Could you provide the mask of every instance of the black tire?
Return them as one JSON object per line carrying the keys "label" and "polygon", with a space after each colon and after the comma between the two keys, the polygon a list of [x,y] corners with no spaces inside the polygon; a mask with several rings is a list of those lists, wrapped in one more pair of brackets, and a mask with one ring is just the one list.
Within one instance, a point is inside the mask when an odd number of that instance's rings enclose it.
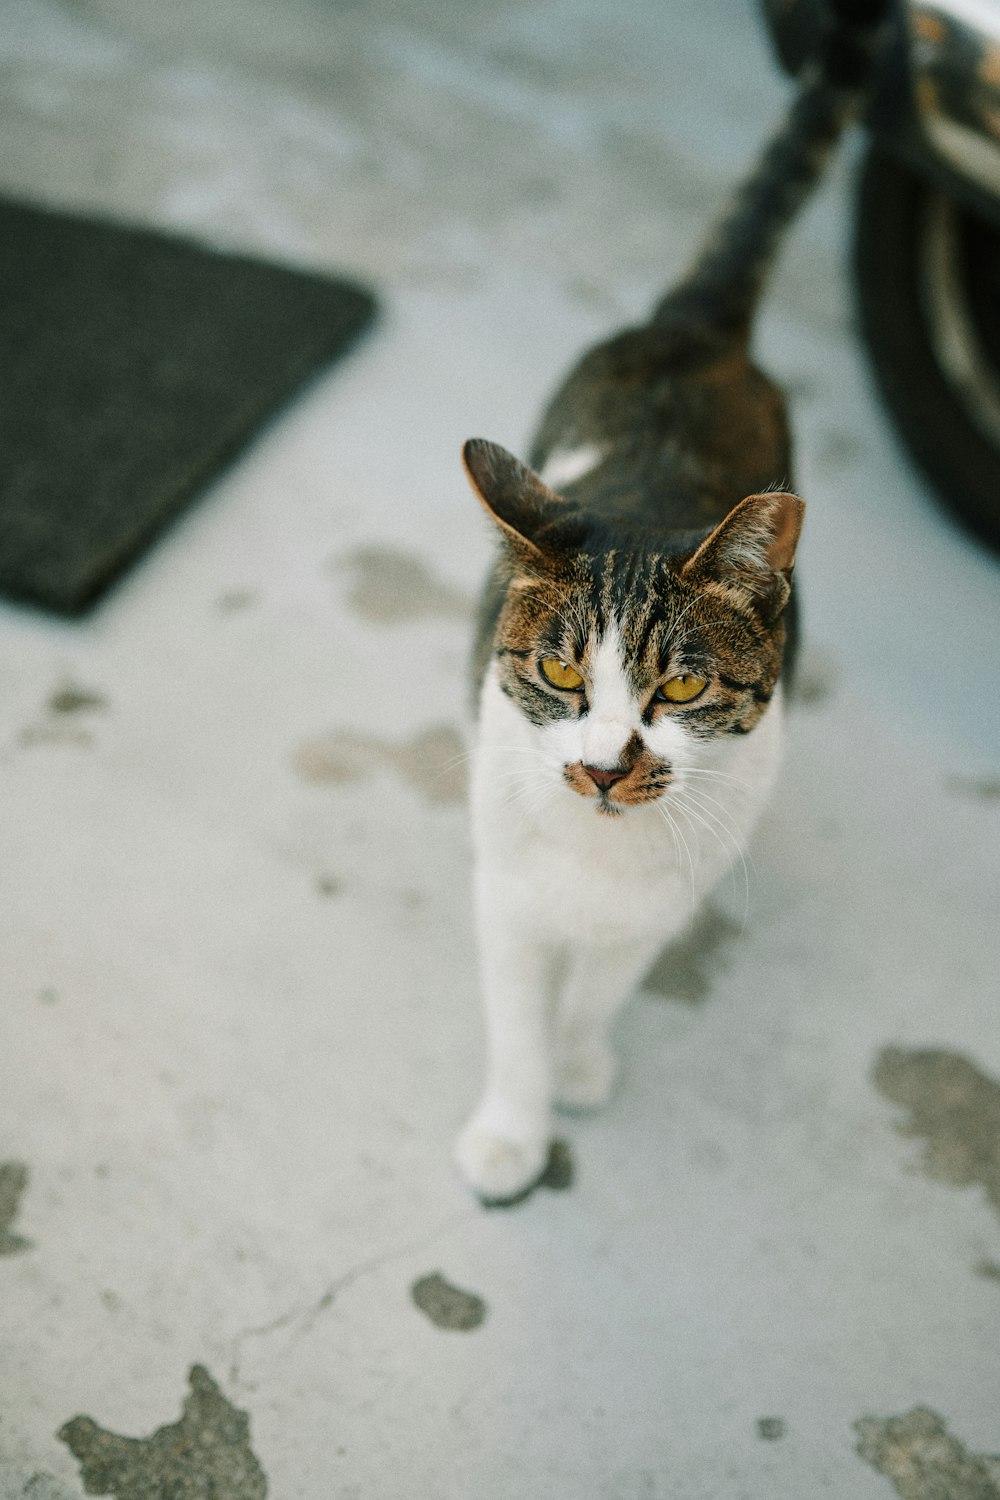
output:
{"label": "black tire", "polygon": [[906,445],[949,509],[980,539],[1000,551],[1000,229],[875,144],[869,148],[861,169],[857,207],[854,260],[861,326],[880,391]]}

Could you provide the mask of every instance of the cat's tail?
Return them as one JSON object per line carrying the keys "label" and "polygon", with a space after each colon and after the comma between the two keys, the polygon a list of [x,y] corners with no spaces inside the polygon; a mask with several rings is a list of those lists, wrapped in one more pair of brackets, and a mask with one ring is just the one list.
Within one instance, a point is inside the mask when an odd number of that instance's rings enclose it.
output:
{"label": "cat's tail", "polygon": [[887,0],[826,0],[824,32],[783,122],[764,149],[758,161],[702,247],[689,271],[654,311],[653,323],[697,321],[742,338],[748,337],[756,305],[785,230],[817,182],[842,133],[862,108],[887,9]]}

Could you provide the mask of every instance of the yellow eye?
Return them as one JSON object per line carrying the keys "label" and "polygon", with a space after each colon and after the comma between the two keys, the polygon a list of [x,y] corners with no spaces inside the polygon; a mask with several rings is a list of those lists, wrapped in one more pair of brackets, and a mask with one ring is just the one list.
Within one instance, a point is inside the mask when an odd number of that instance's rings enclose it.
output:
{"label": "yellow eye", "polygon": [[583,679],[578,672],[564,661],[554,658],[547,658],[540,661],[540,669],[544,677],[552,686],[565,691],[574,691],[582,687]]}
{"label": "yellow eye", "polygon": [[691,674],[682,674],[669,679],[663,683],[657,691],[657,696],[675,703],[687,703],[698,697],[707,686],[707,679]]}

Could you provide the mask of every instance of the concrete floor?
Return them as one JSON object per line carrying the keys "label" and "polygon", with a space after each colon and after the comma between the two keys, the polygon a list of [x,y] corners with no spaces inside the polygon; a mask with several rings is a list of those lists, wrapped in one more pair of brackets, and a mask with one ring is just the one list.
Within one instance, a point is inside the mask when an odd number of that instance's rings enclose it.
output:
{"label": "concrete floor", "polygon": [[1000,1183],[998,567],[938,512],[878,409],[853,332],[844,269],[850,150],[790,242],[760,330],[764,362],[792,390],[808,528],[800,565],[808,650],[784,777],[748,868],[721,885],[711,914],[635,1000],[620,1029],[626,1082],[604,1116],[564,1126],[575,1179],[506,1213],[479,1209],[452,1172],[451,1139],[477,1093],[481,1063],[460,764],[470,606],[492,543],[458,468],[460,442],[475,433],[521,448],[551,384],[585,343],[642,312],[679,267],[785,95],[751,8],[657,0],[403,0],[381,7],[305,0],[0,0],[0,184],[20,194],[149,222],[278,259],[350,272],[376,287],[385,309],[376,333],[271,427],[99,610],[79,625],[0,607],[0,975],[0,1496],[7,1500],[184,1495],[518,1500],[1000,1497]]}

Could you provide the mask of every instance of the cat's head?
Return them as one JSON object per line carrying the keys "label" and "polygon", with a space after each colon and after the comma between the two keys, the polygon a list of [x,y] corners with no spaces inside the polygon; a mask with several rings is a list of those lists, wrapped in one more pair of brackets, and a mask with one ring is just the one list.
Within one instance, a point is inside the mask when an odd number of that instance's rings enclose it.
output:
{"label": "cat's head", "polygon": [[472,486],[500,532],[510,568],[494,643],[501,688],[538,731],[539,750],[568,788],[594,803],[596,811],[612,815],[659,800],[683,767],[694,765],[708,746],[749,734],[763,716],[778,684],[785,641],[785,610],[805,504],[789,492],[769,492],[743,498],[708,536],[678,547],[678,538],[612,528],[551,491],[537,475],[496,444],[472,439],[462,454]]}

